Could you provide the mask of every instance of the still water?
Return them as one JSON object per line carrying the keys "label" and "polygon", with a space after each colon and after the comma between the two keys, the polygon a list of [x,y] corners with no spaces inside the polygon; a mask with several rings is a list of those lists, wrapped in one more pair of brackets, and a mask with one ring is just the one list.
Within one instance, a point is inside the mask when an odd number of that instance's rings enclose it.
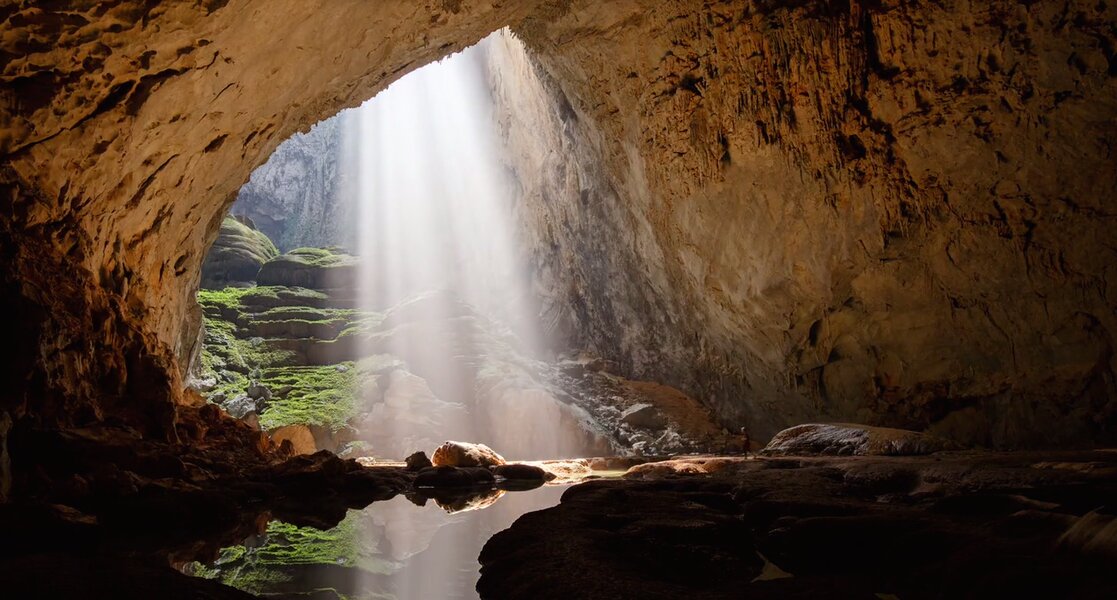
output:
{"label": "still water", "polygon": [[186,566],[186,573],[216,579],[245,591],[268,597],[293,597],[329,600],[478,598],[475,588],[479,575],[478,555],[486,541],[497,532],[510,526],[522,514],[556,505],[568,485],[558,485],[517,492],[493,491],[474,498],[438,502],[428,499],[422,507],[403,495],[350,512],[337,527],[325,531],[274,521],[268,524],[266,532],[246,540],[242,545],[225,548],[212,566],[196,563]]}

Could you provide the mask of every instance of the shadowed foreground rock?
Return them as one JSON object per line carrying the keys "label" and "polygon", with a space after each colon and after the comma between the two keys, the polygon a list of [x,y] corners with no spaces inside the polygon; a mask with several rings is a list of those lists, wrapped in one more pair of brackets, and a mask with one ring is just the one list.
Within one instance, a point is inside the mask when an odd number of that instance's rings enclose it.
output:
{"label": "shadowed foreground rock", "polygon": [[952,453],[921,457],[836,457],[735,460],[711,476],[667,476],[659,480],[596,481],[570,488],[557,507],[525,515],[487,542],[479,558],[483,570],[477,589],[485,599],[540,598],[864,598],[869,600],[890,595],[901,598],[1111,598],[1117,596],[1117,576],[1111,567],[1117,540],[1112,532],[1117,503],[1117,452],[1097,452],[1055,456]]}

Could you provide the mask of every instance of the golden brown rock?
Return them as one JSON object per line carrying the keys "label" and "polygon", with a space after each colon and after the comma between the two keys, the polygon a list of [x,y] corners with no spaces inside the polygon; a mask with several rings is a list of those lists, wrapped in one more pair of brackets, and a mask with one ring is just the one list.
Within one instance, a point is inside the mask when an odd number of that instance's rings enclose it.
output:
{"label": "golden brown rock", "polygon": [[489,467],[502,465],[506,463],[505,459],[486,445],[452,441],[446,441],[434,451],[430,462],[437,467],[443,466],[462,467]]}
{"label": "golden brown rock", "polygon": [[[1100,2],[862,3],[659,0],[553,2],[209,0],[150,3],[127,0],[109,5],[10,4],[0,11],[4,64],[0,77],[0,300],[18,356],[0,369],[4,411],[62,425],[118,418],[150,436],[174,440],[185,359],[193,354],[199,314],[192,298],[203,257],[236,190],[282,139],[345,106],[354,106],[402,75],[509,24],[532,53],[498,88],[513,167],[525,193],[520,212],[554,330],[616,362],[626,376],[665,381],[704,401],[733,432],[743,426],[762,439],[793,423],[826,418],[936,431],[965,441],[1001,445],[1092,444],[1117,439],[1113,339],[1117,324],[1113,141],[1117,136],[1117,90],[1113,53],[1117,4]],[[512,99],[512,87],[532,92]]]}
{"label": "golden brown rock", "polygon": [[288,425],[277,429],[270,432],[270,436],[273,442],[281,444],[287,442],[291,442],[292,452],[297,455],[314,454],[317,450],[314,437],[309,428],[304,425]]}

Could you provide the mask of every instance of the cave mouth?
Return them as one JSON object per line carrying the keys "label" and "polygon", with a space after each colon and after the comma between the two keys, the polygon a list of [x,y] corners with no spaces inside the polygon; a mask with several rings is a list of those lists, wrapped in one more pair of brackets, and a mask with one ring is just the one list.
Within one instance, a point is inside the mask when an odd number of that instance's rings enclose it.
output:
{"label": "cave mouth", "polygon": [[[1115,2],[970,3],[599,1],[284,2],[205,0],[194,2],[43,3],[29,0],[0,9],[0,158],[0,298],[20,357],[0,367],[0,591],[31,597],[246,597],[225,583],[230,573],[249,573],[241,588],[268,596],[354,597],[377,587],[403,597],[456,596],[471,586],[484,598],[663,597],[1117,597],[1113,568],[1117,453],[1105,449],[1117,440],[1114,267]],[[512,255],[521,260],[528,319],[467,289],[481,274],[461,266],[456,234],[410,247],[455,212],[356,202],[343,218],[312,201],[223,216],[251,168],[296,130],[373,95],[410,71],[465,47],[506,22],[531,50],[484,74],[511,185]],[[377,186],[375,146],[358,123],[338,130],[356,141],[344,161],[286,160],[295,197],[319,176],[361,189]],[[332,245],[317,233],[300,242],[268,231],[280,221],[285,232],[308,233],[308,222],[389,232]],[[391,256],[454,255],[412,293]],[[203,256],[243,261],[197,291]],[[263,175],[246,186],[265,197],[282,187]],[[749,456],[742,426],[768,445]],[[396,228],[422,231],[388,244]],[[408,560],[423,566],[395,578]]]}
{"label": "cave mouth", "polygon": [[[277,520],[270,522],[259,546],[240,544],[223,548],[212,564],[189,563],[183,571],[261,594],[282,590],[262,583],[284,575],[306,577],[293,557],[289,563],[265,557],[330,552],[344,565],[327,582],[336,589],[424,598],[471,595],[478,576],[473,564],[485,541],[524,512],[554,506],[565,487],[584,478],[619,475],[618,467],[670,452],[742,452],[745,443],[723,432],[706,410],[683,393],[611,374],[605,362],[545,336],[530,253],[519,230],[531,226],[522,215],[521,190],[501,126],[524,115],[511,114],[526,92],[540,94],[539,81],[511,68],[529,62],[524,45],[504,28],[465,50],[412,71],[357,108],[348,109],[281,144],[239,192],[202,267],[198,300],[204,312],[199,350],[186,383],[231,416],[262,431],[291,454],[306,455],[323,450],[373,466],[411,464],[420,452],[445,465],[448,439],[483,444],[482,452],[548,469],[554,480],[522,495],[513,478],[463,494],[437,495],[429,506],[401,497],[349,512],[341,522],[325,532]],[[382,565],[379,577],[361,563]]]}

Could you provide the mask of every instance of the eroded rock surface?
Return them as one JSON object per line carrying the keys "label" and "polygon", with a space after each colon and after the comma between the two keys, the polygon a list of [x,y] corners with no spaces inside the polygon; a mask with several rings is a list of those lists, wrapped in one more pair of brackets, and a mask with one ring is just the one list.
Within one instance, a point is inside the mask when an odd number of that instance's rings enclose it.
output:
{"label": "eroded rock surface", "polygon": [[278,255],[278,251],[270,239],[258,230],[250,220],[226,217],[222,222],[217,238],[207,254],[202,266],[201,287],[218,289],[233,285],[247,286],[254,283],[263,265]]}
{"label": "eroded rock surface", "polygon": [[872,455],[879,456],[928,454],[944,450],[954,449],[955,445],[945,440],[913,431],[848,424],[806,424],[793,427],[776,434],[761,453],[769,455]]}
{"label": "eroded rock surface", "polygon": [[283,139],[346,106],[355,105],[409,71],[509,24],[530,51],[493,84],[505,110],[509,158],[524,193],[520,212],[551,331],[620,365],[623,375],[670,383],[706,403],[732,432],[743,426],[761,440],[789,425],[826,418],[931,431],[968,442],[1008,446],[1096,444],[1117,437],[1112,340],[1115,323],[1112,156],[1117,95],[1113,53],[1117,4],[1100,2],[872,3],[658,2],[325,2],[211,0],[101,5],[10,4],[2,9],[4,69],[0,76],[0,293],[12,345],[26,351],[2,366],[3,412],[39,423],[73,427],[113,419],[156,439],[179,440],[178,413],[200,316],[193,300],[203,258],[238,187]]}
{"label": "eroded rock surface", "polygon": [[941,454],[931,457],[870,457],[732,460],[714,475],[677,475],[650,481],[598,481],[570,488],[558,506],[524,515],[489,541],[481,552],[482,576],[477,588],[482,598],[850,598],[1027,597],[1106,598],[1117,592],[1117,577],[1109,566],[1112,508],[1094,509],[1117,495],[1117,486],[1109,470],[1117,467],[1117,454],[1101,452],[1059,455],[1059,468],[1051,468],[1051,455]]}
{"label": "eroded rock surface", "polygon": [[969,443],[1007,446],[1089,444],[1117,436],[1112,344],[1115,309],[1112,200],[1117,181],[1108,142],[1117,135],[1117,79],[1114,75],[1113,3],[894,3],[633,2],[601,4],[586,0],[513,28],[532,56],[494,69],[512,163],[525,189],[522,212],[549,324],[621,366],[625,375],[667,382],[707,402],[731,430],[744,425],[761,442],[790,425],[823,419],[929,431]]}

